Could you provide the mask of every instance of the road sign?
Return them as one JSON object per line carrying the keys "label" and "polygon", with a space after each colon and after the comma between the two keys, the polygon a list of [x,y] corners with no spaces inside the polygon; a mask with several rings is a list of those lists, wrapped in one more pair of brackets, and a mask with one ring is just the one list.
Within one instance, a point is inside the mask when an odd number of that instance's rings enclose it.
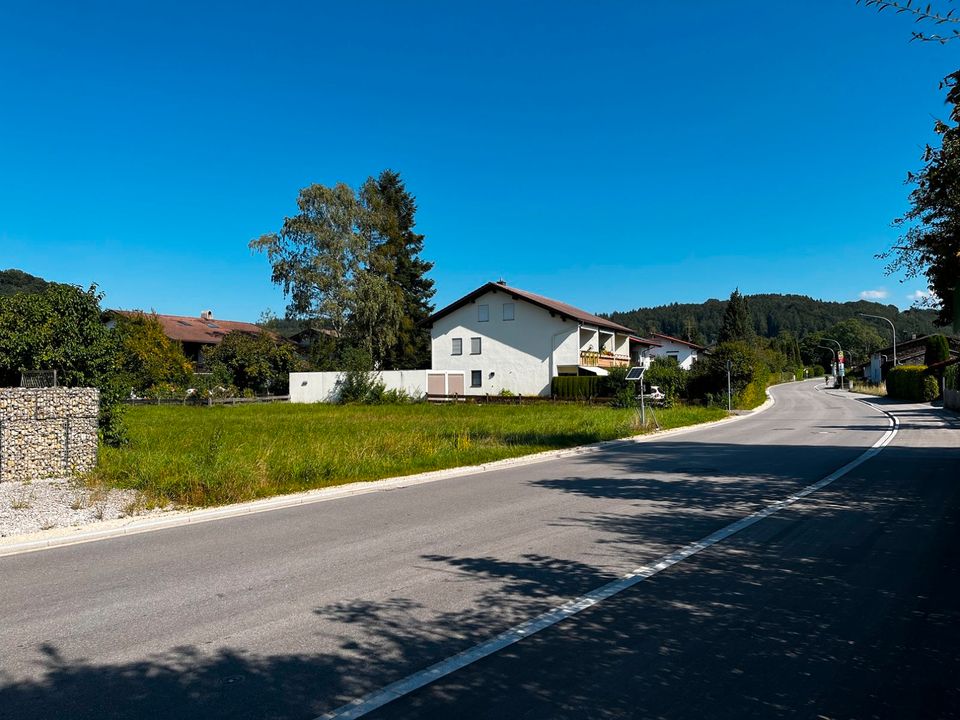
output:
{"label": "road sign", "polygon": [[841,363],[840,361],[838,369],[840,378],[845,376],[845,374],[844,365],[842,361]]}
{"label": "road sign", "polygon": [[841,349],[838,353],[837,358],[839,363],[843,364],[845,359],[844,354],[842,350]]}

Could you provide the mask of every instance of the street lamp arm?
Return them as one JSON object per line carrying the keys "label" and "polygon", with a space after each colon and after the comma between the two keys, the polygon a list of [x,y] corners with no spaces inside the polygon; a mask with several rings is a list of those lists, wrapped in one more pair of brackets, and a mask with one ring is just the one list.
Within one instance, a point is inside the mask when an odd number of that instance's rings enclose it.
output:
{"label": "street lamp arm", "polygon": [[866,313],[857,313],[862,317],[866,317],[883,320],[889,324],[892,330],[893,346],[893,365],[897,366],[897,357],[896,342],[897,340],[896,329],[893,322],[889,319],[885,317]]}

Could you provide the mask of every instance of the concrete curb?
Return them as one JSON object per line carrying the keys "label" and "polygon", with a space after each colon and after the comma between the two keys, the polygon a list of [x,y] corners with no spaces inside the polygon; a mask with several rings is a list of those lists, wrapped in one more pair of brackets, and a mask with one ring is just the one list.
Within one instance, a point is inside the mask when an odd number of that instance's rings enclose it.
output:
{"label": "concrete curb", "polygon": [[60,528],[0,540],[0,557],[8,556],[131,535],[310,504],[430,483],[447,479],[479,474],[561,458],[589,455],[611,447],[643,443],[692,432],[753,417],[773,407],[775,401],[768,388],[766,402],[746,414],[729,416],[720,420],[630,437],[505,459],[481,465],[464,466],[372,481],[362,481],[299,493],[213,508],[173,511],[155,518],[105,521],[75,528]]}

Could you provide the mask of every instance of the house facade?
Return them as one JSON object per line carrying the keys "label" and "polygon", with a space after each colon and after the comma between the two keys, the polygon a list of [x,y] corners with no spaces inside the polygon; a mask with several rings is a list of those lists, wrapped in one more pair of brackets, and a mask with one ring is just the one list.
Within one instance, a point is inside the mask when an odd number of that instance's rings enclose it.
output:
{"label": "house facade", "polygon": [[552,377],[560,375],[605,375],[610,367],[649,364],[649,350],[658,343],[637,336],[631,329],[564,303],[501,283],[487,283],[431,316],[427,321],[431,331],[433,371],[464,373],[464,395],[497,394],[504,390],[525,395],[550,395]]}
{"label": "house facade", "polygon": [[702,346],[667,335],[659,333],[651,333],[650,337],[658,344],[650,349],[649,354],[654,357],[674,357],[682,369],[688,370],[691,368],[705,348]]}

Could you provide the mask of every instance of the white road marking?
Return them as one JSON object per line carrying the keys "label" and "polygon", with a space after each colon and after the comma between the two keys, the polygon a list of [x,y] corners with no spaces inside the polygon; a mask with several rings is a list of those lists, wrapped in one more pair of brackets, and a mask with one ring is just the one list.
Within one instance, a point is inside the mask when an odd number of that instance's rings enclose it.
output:
{"label": "white road marking", "polygon": [[891,413],[870,403],[865,404],[887,415],[890,421],[890,427],[879,440],[864,453],[826,477],[781,500],[730,524],[703,538],[636,569],[622,577],[516,626],[486,641],[348,703],[316,719],[326,720],[359,718],[391,702],[493,654],[629,588],[763,520],[831,484],[877,454],[894,439],[899,429],[899,419]]}

